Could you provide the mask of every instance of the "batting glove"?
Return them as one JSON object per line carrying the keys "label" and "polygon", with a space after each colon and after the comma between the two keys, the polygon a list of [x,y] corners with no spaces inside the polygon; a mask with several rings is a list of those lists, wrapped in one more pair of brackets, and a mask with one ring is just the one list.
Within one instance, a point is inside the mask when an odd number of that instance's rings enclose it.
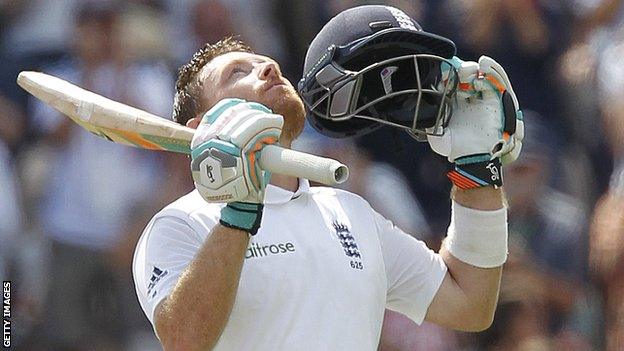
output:
{"label": "batting glove", "polygon": [[254,235],[260,227],[263,208],[264,190],[270,179],[270,172],[262,170],[259,166],[263,147],[277,142],[283,126],[283,117],[272,113],[270,109],[258,103],[237,99],[223,99],[206,113],[194,135],[191,144],[191,166],[194,183],[202,197],[209,202],[224,202],[228,204],[222,209],[220,223],[225,226],[244,230]]}
{"label": "batting glove", "polygon": [[428,135],[428,142],[435,152],[446,157],[454,164],[454,169],[448,173],[450,179],[458,188],[467,189],[490,185],[497,187],[502,186],[502,174],[501,165],[511,163],[517,159],[521,150],[524,131],[521,111],[507,75],[502,66],[488,56],[481,56],[478,62],[463,61],[456,57],[452,59],[453,66],[458,70],[459,82],[453,114],[442,136]]}

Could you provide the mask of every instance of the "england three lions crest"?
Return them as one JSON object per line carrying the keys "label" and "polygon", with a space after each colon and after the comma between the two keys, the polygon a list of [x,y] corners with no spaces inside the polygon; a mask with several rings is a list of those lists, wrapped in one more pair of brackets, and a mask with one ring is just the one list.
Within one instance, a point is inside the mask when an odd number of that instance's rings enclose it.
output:
{"label": "england three lions crest", "polygon": [[349,228],[345,225],[338,222],[334,222],[333,226],[336,231],[336,234],[339,241],[346,256],[351,259],[350,262],[351,267],[355,269],[363,269],[361,258],[361,254],[354,238],[350,232]]}

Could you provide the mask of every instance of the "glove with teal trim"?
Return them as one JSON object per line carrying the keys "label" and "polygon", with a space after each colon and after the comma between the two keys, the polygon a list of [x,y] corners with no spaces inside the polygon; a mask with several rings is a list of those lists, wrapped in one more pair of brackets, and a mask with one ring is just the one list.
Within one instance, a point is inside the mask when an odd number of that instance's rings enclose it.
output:
{"label": "glove with teal trim", "polygon": [[453,169],[447,175],[458,188],[467,189],[487,186],[502,187],[502,165],[510,163],[517,159],[521,150],[524,131],[521,111],[507,75],[502,66],[488,56],[481,56],[478,62],[463,61],[456,57],[451,60],[458,72],[459,82],[452,116],[442,136],[428,135],[428,142],[435,152],[448,158],[453,164]]}
{"label": "glove with teal trim", "polygon": [[205,201],[227,203],[221,212],[220,223],[225,226],[246,231],[254,235],[260,227],[263,208],[264,190],[270,179],[270,172],[262,170],[259,165],[264,146],[277,143],[283,126],[283,117],[273,113],[270,109],[258,103],[232,98],[222,100],[205,114],[193,137],[191,144],[191,167],[193,179],[197,189]]}

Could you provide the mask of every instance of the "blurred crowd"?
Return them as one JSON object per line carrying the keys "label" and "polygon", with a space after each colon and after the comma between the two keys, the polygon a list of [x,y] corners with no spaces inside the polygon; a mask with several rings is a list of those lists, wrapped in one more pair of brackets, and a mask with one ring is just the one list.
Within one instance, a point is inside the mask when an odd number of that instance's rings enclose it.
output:
{"label": "blurred crowd", "polygon": [[[364,3],[386,3],[403,9],[430,31],[455,40],[460,58],[473,61],[483,54],[493,57],[507,70],[526,116],[526,141],[520,160],[505,169],[506,192],[510,210],[510,255],[504,271],[499,306],[492,328],[477,334],[455,333],[427,323],[419,326],[389,310],[383,332],[392,341],[379,346],[381,350],[624,350],[624,63],[624,0],[411,0],[368,1],[356,0],[20,0],[0,0],[0,248],[0,277],[13,281],[13,347],[18,350],[159,350],[158,343],[136,300],[131,274],[132,253],[139,235],[151,216],[168,203],[193,189],[187,158],[183,155],[147,151],[114,144],[92,136],[21,90],[14,81],[20,70],[37,70],[56,75],[95,92],[164,117],[171,116],[176,71],[204,42],[214,42],[227,35],[238,35],[258,52],[275,58],[290,81],[298,82],[307,45],[326,21],[341,10]],[[345,187],[367,198],[376,209],[410,233],[437,249],[449,220],[449,183],[445,176],[447,161],[404,133],[385,128],[356,140],[329,140],[307,129],[294,148],[338,158],[350,166],[352,177]]]}

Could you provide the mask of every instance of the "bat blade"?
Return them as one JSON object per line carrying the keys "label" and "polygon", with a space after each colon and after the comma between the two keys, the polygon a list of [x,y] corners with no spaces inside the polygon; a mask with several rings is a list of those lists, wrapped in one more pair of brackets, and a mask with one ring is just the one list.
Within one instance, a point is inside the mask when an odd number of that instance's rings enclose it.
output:
{"label": "bat blade", "polygon": [[[17,81],[20,86],[31,94],[70,118],[83,128],[98,136],[114,142],[146,149],[170,151],[189,154],[194,130],[136,108],[114,101],[79,87],[59,78],[39,72],[25,71],[19,74]],[[275,173],[304,178],[328,185],[337,185],[347,180],[349,169],[338,161],[283,148],[275,145],[268,145],[263,150],[259,165],[264,169]]]}
{"label": "bat blade", "polygon": [[114,142],[141,148],[156,150],[162,150],[190,154],[190,144],[194,131],[190,128],[186,127],[136,108],[111,100],[102,96],[86,90],[59,78],[39,72],[25,71],[19,74],[17,82],[20,86],[31,94],[70,118],[84,129],[98,136]]}

